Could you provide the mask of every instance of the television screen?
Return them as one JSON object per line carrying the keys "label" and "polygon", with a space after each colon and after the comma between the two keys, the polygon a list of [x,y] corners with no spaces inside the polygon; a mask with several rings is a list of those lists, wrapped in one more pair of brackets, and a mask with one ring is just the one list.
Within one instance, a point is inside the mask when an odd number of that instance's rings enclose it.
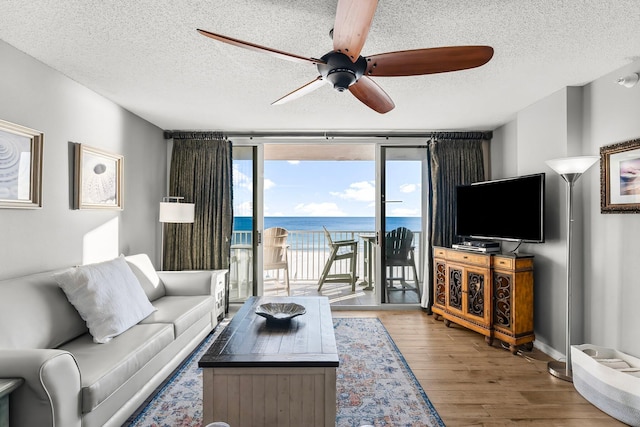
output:
{"label": "television screen", "polygon": [[508,240],[539,243],[544,242],[544,217],[545,173],[523,176],[498,180],[479,182],[470,185],[458,186],[456,190],[456,233],[459,237],[470,238]]}

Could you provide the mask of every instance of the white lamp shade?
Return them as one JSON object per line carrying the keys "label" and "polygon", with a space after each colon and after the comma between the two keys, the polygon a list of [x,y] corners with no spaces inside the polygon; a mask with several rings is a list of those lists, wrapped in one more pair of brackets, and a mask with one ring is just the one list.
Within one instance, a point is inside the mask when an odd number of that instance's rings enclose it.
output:
{"label": "white lamp shade", "polygon": [[159,222],[166,223],[193,223],[195,216],[195,204],[191,203],[167,202],[160,202],[159,218]]}
{"label": "white lamp shade", "polygon": [[581,175],[600,159],[598,156],[580,156],[578,157],[571,157],[548,160],[546,162],[547,165],[560,175],[576,173]]}

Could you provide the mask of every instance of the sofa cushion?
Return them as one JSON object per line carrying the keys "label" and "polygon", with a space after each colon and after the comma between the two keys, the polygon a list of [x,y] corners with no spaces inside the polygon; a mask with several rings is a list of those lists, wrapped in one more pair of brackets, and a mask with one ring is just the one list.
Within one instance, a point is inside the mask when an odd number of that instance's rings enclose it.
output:
{"label": "sofa cushion", "polygon": [[132,327],[106,344],[99,345],[92,342],[92,336],[86,334],[60,347],[60,349],[68,351],[73,354],[77,362],[81,373],[82,393],[82,413],[90,412],[108,397],[162,350],[174,340],[173,327],[167,324],[145,324]]}
{"label": "sofa cushion", "polygon": [[215,302],[213,296],[166,296],[155,301],[154,304],[157,310],[145,319],[141,321],[141,324],[161,323],[166,323],[173,324],[175,329],[175,337],[179,336],[192,325],[209,313],[214,312]]}
{"label": "sofa cushion", "polygon": [[95,343],[106,343],[155,311],[134,274],[122,255],[114,260],[72,268],[54,276],[56,280],[80,315],[86,322]]}
{"label": "sofa cushion", "polygon": [[87,326],[74,307],[70,303],[54,279],[54,271],[23,276],[0,281],[0,348],[54,348],[87,332]]}
{"label": "sofa cushion", "polygon": [[148,298],[152,302],[165,295],[166,292],[164,284],[155,270],[155,268],[146,254],[129,255],[125,258],[129,266],[138,280]]}

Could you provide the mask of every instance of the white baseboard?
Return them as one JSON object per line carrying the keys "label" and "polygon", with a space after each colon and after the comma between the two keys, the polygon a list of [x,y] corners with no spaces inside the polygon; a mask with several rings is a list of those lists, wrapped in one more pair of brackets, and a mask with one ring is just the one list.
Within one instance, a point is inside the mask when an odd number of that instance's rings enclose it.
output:
{"label": "white baseboard", "polygon": [[535,342],[534,340],[534,347],[538,349],[542,352],[555,359],[555,360],[562,361],[566,359],[564,354],[558,351],[544,343],[540,342],[536,340]]}

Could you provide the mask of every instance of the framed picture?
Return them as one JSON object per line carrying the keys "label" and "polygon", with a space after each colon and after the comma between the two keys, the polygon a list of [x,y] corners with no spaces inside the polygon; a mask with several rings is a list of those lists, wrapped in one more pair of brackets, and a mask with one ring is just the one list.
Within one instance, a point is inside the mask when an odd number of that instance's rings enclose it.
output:
{"label": "framed picture", "polygon": [[44,133],[5,121],[0,120],[0,208],[42,208],[42,161]]}
{"label": "framed picture", "polygon": [[83,144],[75,144],[75,153],[74,208],[79,209],[123,209],[122,185],[123,181],[123,156],[106,152]]}
{"label": "framed picture", "polygon": [[601,163],[601,213],[640,213],[640,139],[638,139],[602,147],[600,149]]}

